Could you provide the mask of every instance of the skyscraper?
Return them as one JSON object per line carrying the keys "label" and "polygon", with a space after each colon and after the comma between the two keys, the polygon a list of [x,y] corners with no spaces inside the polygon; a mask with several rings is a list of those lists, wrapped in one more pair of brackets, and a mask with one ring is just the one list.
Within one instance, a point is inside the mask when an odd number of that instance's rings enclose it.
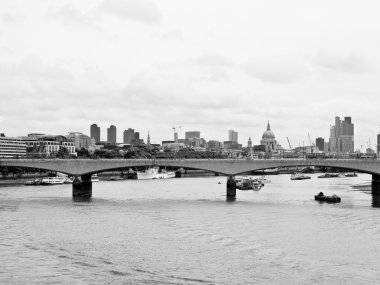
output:
{"label": "skyscraper", "polygon": [[97,143],[101,142],[100,141],[100,127],[97,126],[97,124],[92,124],[90,127],[90,137],[96,140],[94,141]]}
{"label": "skyscraper", "polygon": [[229,130],[228,133],[228,141],[236,142],[237,144],[238,140],[238,132],[237,132],[233,130]]}
{"label": "skyscraper", "polygon": [[108,128],[107,129],[107,143],[114,145],[116,145],[116,126],[112,125]]}
{"label": "skyscraper", "polygon": [[135,133],[134,129],[130,128],[128,128],[128,129],[124,131],[123,136],[123,143],[128,144],[133,144],[133,142],[135,138]]}
{"label": "skyscraper", "polygon": [[324,138],[320,137],[319,137],[317,138],[316,139],[316,146],[320,151],[324,151]]}
{"label": "skyscraper", "polygon": [[185,132],[185,138],[186,140],[194,138],[200,138],[200,131],[187,131],[189,132]]}
{"label": "skyscraper", "polygon": [[345,153],[354,152],[354,125],[351,121],[351,117],[345,117],[342,122],[338,116],[335,119],[335,125],[330,127],[329,151],[335,153]]}

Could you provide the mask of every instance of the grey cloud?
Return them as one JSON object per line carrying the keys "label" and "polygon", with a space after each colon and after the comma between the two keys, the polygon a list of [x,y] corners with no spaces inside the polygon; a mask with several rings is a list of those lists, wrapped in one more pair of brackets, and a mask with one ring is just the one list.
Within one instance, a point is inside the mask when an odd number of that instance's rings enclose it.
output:
{"label": "grey cloud", "polygon": [[48,14],[48,18],[49,18],[62,21],[64,24],[71,25],[86,26],[90,26],[95,28],[99,28],[99,24],[100,18],[98,17],[94,14],[88,13],[84,13],[71,4],[67,4],[54,11],[49,11]]}
{"label": "grey cloud", "polygon": [[290,83],[296,81],[309,75],[309,71],[306,65],[294,59],[288,58],[267,58],[253,59],[247,62],[242,65],[243,70],[249,75],[258,79],[265,82],[280,83]]}
{"label": "grey cloud", "polygon": [[159,24],[161,20],[161,16],[158,9],[156,5],[153,1],[147,0],[104,0],[99,6],[99,10],[116,16],[122,19],[128,19],[153,25],[155,24]]}
{"label": "grey cloud", "polygon": [[373,71],[375,68],[375,63],[369,60],[364,56],[354,53],[335,53],[319,52],[312,60],[313,62],[322,67],[332,70],[349,73],[365,73]]}
{"label": "grey cloud", "polygon": [[166,33],[161,36],[161,39],[166,40],[175,40],[182,41],[183,39],[183,33],[179,30],[173,30],[173,31]]}
{"label": "grey cloud", "polygon": [[0,68],[0,77],[3,76],[38,78],[46,79],[65,80],[72,80],[73,76],[70,72],[57,66],[53,66],[45,65],[42,62],[39,58],[34,56],[30,56],[25,58],[20,62],[16,64],[10,65],[3,63]]}

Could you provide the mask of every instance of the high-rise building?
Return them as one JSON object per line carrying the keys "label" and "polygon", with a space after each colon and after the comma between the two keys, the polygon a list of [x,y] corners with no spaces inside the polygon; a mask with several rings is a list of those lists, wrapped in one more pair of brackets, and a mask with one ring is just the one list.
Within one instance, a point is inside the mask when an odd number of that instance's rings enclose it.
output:
{"label": "high-rise building", "polygon": [[316,146],[320,151],[324,151],[324,144],[325,146],[324,138],[320,137],[319,137],[317,138],[316,139]]}
{"label": "high-rise building", "polygon": [[81,149],[83,148],[88,149],[91,145],[92,147],[93,138],[91,138],[84,134],[79,132],[70,132],[67,136],[67,138],[73,142],[76,149]]}
{"label": "high-rise building", "polygon": [[107,143],[114,145],[116,145],[116,139],[117,135],[116,130],[116,126],[112,125],[108,128],[107,129]]}
{"label": "high-rise building", "polygon": [[129,128],[123,132],[123,143],[126,144],[130,144],[132,145],[135,138],[135,133],[134,129],[130,128]]}
{"label": "high-rise building", "polygon": [[90,127],[90,137],[95,139],[95,142],[98,143],[100,142],[100,127],[97,126],[97,124],[92,124]]}
{"label": "high-rise building", "polygon": [[187,131],[189,132],[185,132],[185,138],[186,140],[194,138],[200,138],[200,131]]}
{"label": "high-rise building", "polygon": [[351,117],[345,117],[342,122],[338,116],[335,119],[335,125],[330,128],[329,151],[333,153],[345,153],[354,152],[354,125],[351,121]]}
{"label": "high-rise building", "polygon": [[228,141],[236,142],[237,144],[238,140],[238,132],[237,132],[233,130],[229,130],[228,133]]}

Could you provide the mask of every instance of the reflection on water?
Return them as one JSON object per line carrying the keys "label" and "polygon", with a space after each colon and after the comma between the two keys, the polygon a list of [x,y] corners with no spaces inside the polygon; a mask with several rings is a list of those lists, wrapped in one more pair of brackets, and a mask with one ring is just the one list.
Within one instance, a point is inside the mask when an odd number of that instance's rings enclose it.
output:
{"label": "reflection on water", "polygon": [[380,208],[380,195],[372,195],[372,207],[379,208]]}
{"label": "reflection on water", "polygon": [[[259,191],[237,191],[236,198],[226,197],[226,183],[217,184],[223,177],[185,178],[163,180],[99,182],[93,185],[93,198],[73,198],[71,185],[48,187],[0,187],[0,284],[223,284],[376,284],[380,277],[378,269],[380,230],[380,196],[372,197],[366,192],[353,190],[351,185],[367,183],[371,176],[361,175],[352,178],[320,179],[314,174],[310,180],[290,181],[290,175],[280,175],[271,177],[272,182],[267,184]],[[343,198],[340,204],[320,203],[314,200],[314,195],[320,192],[330,195],[335,194]]]}
{"label": "reflection on water", "polygon": [[79,196],[75,196],[73,197],[72,198],[73,202],[87,203],[91,203],[92,201],[92,197],[85,197]]}

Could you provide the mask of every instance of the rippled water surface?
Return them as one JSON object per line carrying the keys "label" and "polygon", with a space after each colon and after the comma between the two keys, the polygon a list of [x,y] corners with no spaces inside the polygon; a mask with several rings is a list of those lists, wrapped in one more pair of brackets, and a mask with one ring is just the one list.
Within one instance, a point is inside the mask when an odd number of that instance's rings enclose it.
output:
{"label": "rippled water surface", "polygon": [[[225,201],[226,177],[187,178],[145,181],[131,180],[93,183],[93,198],[87,202],[76,202],[71,199],[71,185],[49,186],[17,186],[0,188],[0,284],[278,284],[377,284],[380,279],[380,207],[380,203],[368,193],[352,189],[351,185],[369,182],[372,176],[361,174],[357,177],[347,178],[318,179],[316,174],[312,174],[312,180],[290,181],[290,175],[270,176],[272,181],[259,191],[237,191],[237,199],[232,202]],[[320,191],[341,196],[341,204],[319,204],[312,197]]]}

